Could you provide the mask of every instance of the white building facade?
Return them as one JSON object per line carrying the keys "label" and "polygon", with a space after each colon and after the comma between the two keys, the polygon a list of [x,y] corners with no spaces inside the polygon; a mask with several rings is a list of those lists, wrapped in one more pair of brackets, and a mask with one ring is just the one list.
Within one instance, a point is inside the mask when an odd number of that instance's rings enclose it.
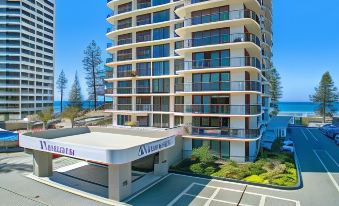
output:
{"label": "white building facade", "polygon": [[270,102],[268,76],[269,70],[272,66],[272,9],[271,0],[240,0],[234,1],[212,0],[183,0],[179,1],[167,0],[113,0],[108,2],[108,6],[113,11],[107,20],[113,26],[108,32],[107,37],[114,42],[108,45],[107,51],[112,55],[112,60],[106,64],[111,68],[106,77],[107,87],[105,96],[113,98],[113,104],[108,105],[105,111],[113,113],[113,125],[135,125],[143,127],[151,127],[172,128],[184,124],[184,155],[189,156],[192,149],[207,145],[215,156],[222,159],[230,159],[241,162],[254,160],[259,151],[261,135],[269,118],[269,106]]}
{"label": "white building facade", "polygon": [[28,115],[33,114],[47,107],[53,106],[54,96],[54,74],[55,54],[54,50],[55,34],[55,4],[54,0],[22,0],[18,1],[8,0],[0,0],[0,26],[1,24],[0,38],[0,121],[9,120],[15,120],[24,118]]}

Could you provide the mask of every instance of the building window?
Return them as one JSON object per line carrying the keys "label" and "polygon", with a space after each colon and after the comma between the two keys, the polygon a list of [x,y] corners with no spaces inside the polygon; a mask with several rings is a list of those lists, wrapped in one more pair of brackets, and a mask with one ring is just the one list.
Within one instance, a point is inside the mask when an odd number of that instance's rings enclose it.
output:
{"label": "building window", "polygon": [[150,80],[137,80],[136,83],[136,92],[137,94],[150,93]]}
{"label": "building window", "polygon": [[155,6],[169,3],[171,1],[169,0],[153,0],[152,5],[153,6]]}
{"label": "building window", "polygon": [[140,76],[151,76],[151,64],[150,62],[147,62],[143,63],[137,63],[136,66],[137,75]]}
{"label": "building window", "polygon": [[120,29],[128,28],[132,26],[132,18],[125,18],[127,19],[118,20],[118,24],[117,28]]}
{"label": "building window", "polygon": [[118,97],[117,102],[118,102],[117,106],[117,110],[132,110],[132,101],[131,97]]}
{"label": "building window", "polygon": [[230,73],[228,72],[223,72],[221,73],[213,73],[193,74],[192,77],[192,91],[229,91],[230,89]]}
{"label": "building window", "polygon": [[119,81],[118,84],[117,93],[120,94],[131,94],[132,92],[132,81]]}
{"label": "building window", "polygon": [[157,23],[167,21],[171,20],[170,19],[170,10],[163,10],[165,11],[161,11],[153,13],[153,23]]}
{"label": "building window", "polygon": [[121,50],[117,52],[117,61],[121,61],[132,60],[132,49],[127,49],[125,50]]}
{"label": "building window", "polygon": [[122,126],[127,125],[125,124],[131,121],[131,116],[129,115],[117,115],[117,124]]}
{"label": "building window", "polygon": [[160,45],[157,45],[153,46],[153,58],[167,57],[170,56],[170,45],[168,44],[164,44]]}
{"label": "building window", "polygon": [[136,33],[136,42],[141,42],[150,41],[152,40],[151,35],[151,30],[146,30],[144,31],[140,31]]}
{"label": "building window", "polygon": [[123,4],[118,6],[118,14],[124,13],[127,12],[132,11],[132,2],[128,2],[130,3]]}
{"label": "building window", "polygon": [[161,111],[168,112],[169,110],[169,97],[167,96],[154,96],[153,99],[153,110],[156,111]]}
{"label": "building window", "polygon": [[162,28],[154,29],[153,32],[153,40],[157,40],[170,38],[170,28],[168,27],[164,27]]}
{"label": "building window", "polygon": [[153,62],[152,67],[152,72],[153,76],[169,75],[169,62],[167,61],[162,61],[158,62]]}
{"label": "building window", "polygon": [[149,7],[152,5],[151,2],[151,0],[137,0],[137,9],[141,9]]}
{"label": "building window", "polygon": [[208,9],[197,11],[192,12],[192,25],[207,23],[212,22],[220,21],[229,20],[229,6],[222,6],[224,7],[220,7]]}
{"label": "building window", "polygon": [[151,14],[143,14],[145,15],[141,15],[137,16],[136,20],[137,26],[143,25],[150,24],[152,23]]}
{"label": "building window", "polygon": [[129,77],[131,76],[132,66],[133,65],[130,64],[126,65],[118,65],[117,68],[117,76],[118,78],[123,77]]}
{"label": "building window", "polygon": [[[201,31],[192,33],[192,41],[190,46],[194,47],[207,45],[218,44],[226,43],[230,42],[230,29],[228,28],[223,28],[219,29],[215,29],[213,30]],[[243,36],[238,36],[241,37]]]}
{"label": "building window", "polygon": [[128,44],[132,43],[132,33],[128,33],[130,34],[126,34],[120,35],[118,37],[118,45],[121,45]]}
{"label": "building window", "polygon": [[152,81],[153,93],[169,93],[170,91],[170,79],[168,78],[164,78],[166,79],[155,79]]}
{"label": "building window", "polygon": [[137,59],[142,59],[151,58],[151,47],[149,46],[145,47],[138,47],[136,50]]}
{"label": "building window", "polygon": [[214,68],[218,68],[228,66],[230,65],[230,51],[228,50],[218,50],[220,51],[203,52],[193,53],[192,55],[193,59],[192,66],[193,69]]}

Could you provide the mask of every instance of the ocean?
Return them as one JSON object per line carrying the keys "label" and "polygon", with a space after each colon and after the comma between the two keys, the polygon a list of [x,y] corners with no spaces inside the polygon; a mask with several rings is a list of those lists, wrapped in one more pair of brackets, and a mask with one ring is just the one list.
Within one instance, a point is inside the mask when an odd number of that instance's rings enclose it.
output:
{"label": "ocean", "polygon": [[[280,102],[279,105],[280,113],[298,113],[309,114],[314,113],[314,112],[318,106],[318,104],[310,102]],[[59,101],[55,101],[54,104],[54,110],[56,113],[60,112],[61,108],[61,102]],[[83,108],[87,109],[89,108],[93,108],[93,102],[85,101],[83,103]],[[64,108],[67,107],[68,103],[69,102],[65,101],[63,102]],[[339,103],[336,103],[335,106],[339,112]],[[99,101],[98,103],[99,105],[103,104],[103,101]]]}

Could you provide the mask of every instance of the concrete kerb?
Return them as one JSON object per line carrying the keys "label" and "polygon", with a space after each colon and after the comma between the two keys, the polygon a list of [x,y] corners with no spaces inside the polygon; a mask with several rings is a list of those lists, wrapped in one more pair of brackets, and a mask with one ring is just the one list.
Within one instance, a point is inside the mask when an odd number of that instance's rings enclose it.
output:
{"label": "concrete kerb", "polygon": [[125,203],[112,200],[102,197],[95,195],[73,188],[54,182],[51,181],[47,178],[45,178],[37,177],[32,174],[27,174],[26,177],[36,181],[47,185],[76,195],[92,200],[109,205],[120,206],[132,206],[130,205]]}
{"label": "concrete kerb", "polygon": [[195,177],[203,178],[208,179],[212,179],[230,182],[237,183],[241,184],[254,186],[263,187],[274,189],[285,190],[297,190],[302,188],[303,186],[303,184],[301,172],[299,162],[295,151],[294,153],[294,157],[297,173],[297,184],[294,186],[281,186],[269,184],[265,184],[253,183],[240,180],[232,179],[228,178],[216,177],[204,175],[190,173],[188,172],[179,171],[171,169],[170,168],[169,172],[174,174],[185,175]]}

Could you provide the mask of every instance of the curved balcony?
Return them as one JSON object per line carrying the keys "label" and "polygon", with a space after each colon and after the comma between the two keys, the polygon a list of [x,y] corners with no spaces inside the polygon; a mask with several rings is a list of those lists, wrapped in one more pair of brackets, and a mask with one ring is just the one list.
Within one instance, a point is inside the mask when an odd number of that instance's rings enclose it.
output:
{"label": "curved balcony", "polygon": [[261,109],[261,105],[239,105],[217,104],[202,104],[184,105],[179,104],[175,105],[175,112],[182,113],[199,114],[199,115],[203,114],[207,114],[211,115],[215,114],[220,115],[241,116],[260,115],[262,110]]}
{"label": "curved balcony", "polygon": [[229,69],[243,67],[250,67],[255,68],[259,70],[261,70],[261,63],[259,59],[255,57],[235,57],[231,58],[211,59],[196,60],[192,61],[185,61],[183,67],[178,67],[178,69],[184,68],[184,71],[182,70],[177,70],[177,73],[179,73],[186,71],[198,70],[207,69]]}
{"label": "curved balcony", "polygon": [[254,140],[259,138],[260,136],[260,130],[258,129],[233,129],[229,128],[211,127],[198,127],[192,126],[191,136],[194,137],[201,137],[221,139],[250,139]]}
{"label": "curved balcony", "polygon": [[221,12],[218,12],[206,15],[199,16],[185,19],[184,22],[185,27],[196,25],[205,24],[222,21],[233,20],[247,18],[253,19],[255,21],[260,25],[260,20],[257,14],[253,11],[248,9],[243,9],[245,10],[237,10]]}
{"label": "curved balcony", "polygon": [[252,9],[258,12],[260,12],[261,8],[260,2],[257,0],[226,0],[228,1],[222,0],[185,0],[184,2],[184,6],[180,8],[179,8],[175,11],[178,16],[182,18],[186,16],[192,12],[197,11],[204,9],[219,7],[228,5],[239,4],[243,4],[248,8]]}
{"label": "curved balcony", "polygon": [[[222,49],[234,47],[245,47],[252,51],[257,53],[257,55],[260,55],[261,49],[261,44],[260,37],[259,39],[256,35],[249,33],[238,33],[234,34],[230,34],[216,35],[205,37],[198,38],[188,39],[184,41],[184,47],[181,49],[177,49],[176,52],[180,55],[184,56],[186,52],[192,52],[205,51],[211,49],[215,50],[220,49]],[[246,46],[242,45],[245,43],[249,43],[251,45]]]}
{"label": "curved balcony", "polygon": [[175,87],[176,92],[181,93],[179,92],[190,93],[212,92],[220,93],[221,92],[247,92],[245,91],[252,92],[256,92],[260,93],[261,91],[261,82],[257,81],[220,81],[218,82],[206,82],[190,83],[176,84]]}

